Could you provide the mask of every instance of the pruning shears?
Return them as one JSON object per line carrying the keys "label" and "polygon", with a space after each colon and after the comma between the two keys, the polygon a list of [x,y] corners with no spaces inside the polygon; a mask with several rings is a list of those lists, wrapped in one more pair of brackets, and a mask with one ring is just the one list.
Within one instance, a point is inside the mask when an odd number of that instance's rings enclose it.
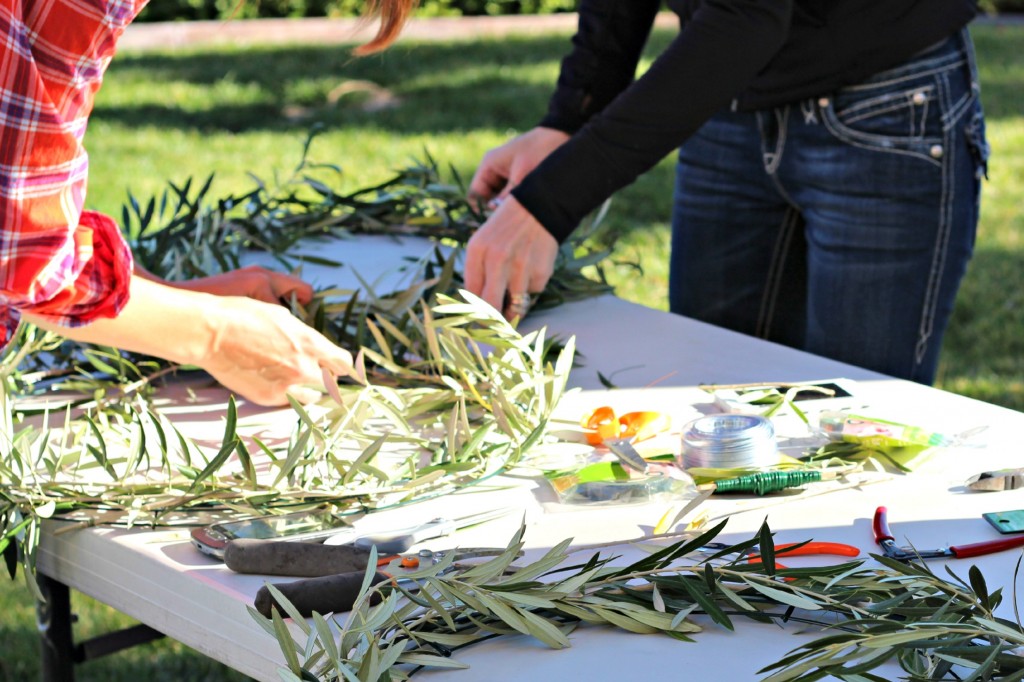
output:
{"label": "pruning shears", "polygon": [[427,540],[451,535],[460,529],[503,517],[519,509],[512,507],[502,507],[457,517],[442,516],[408,527],[375,534],[367,534],[355,528],[345,528],[325,539],[324,546],[341,545],[352,543],[361,548],[367,549],[374,545],[380,553],[397,554],[408,550],[415,545]]}
{"label": "pruning shears", "polygon": [[903,562],[934,558],[967,558],[990,554],[1018,547],[1024,547],[1024,535],[962,545],[955,545],[944,548],[925,550],[919,550],[911,546],[898,546],[887,522],[887,507],[881,506],[876,509],[873,521],[873,530],[875,541],[882,549],[886,557]]}
{"label": "pruning shears", "polygon": [[[281,593],[301,616],[309,616],[315,611],[321,613],[344,612],[352,609],[361,591],[366,573],[365,569],[309,578],[274,585],[275,590]],[[457,562],[472,558],[498,556],[506,552],[506,548],[465,548],[456,550],[440,551],[424,549],[414,553],[389,555],[378,558],[375,572],[369,581],[373,586],[386,580],[398,585],[405,580],[404,575],[435,565],[444,564],[438,572],[438,576],[463,567]],[[255,609],[269,618],[274,607],[280,608],[270,589],[265,584],[257,593],[254,603]],[[351,545],[341,545],[330,548],[334,551],[348,549],[353,552],[363,551]]]}

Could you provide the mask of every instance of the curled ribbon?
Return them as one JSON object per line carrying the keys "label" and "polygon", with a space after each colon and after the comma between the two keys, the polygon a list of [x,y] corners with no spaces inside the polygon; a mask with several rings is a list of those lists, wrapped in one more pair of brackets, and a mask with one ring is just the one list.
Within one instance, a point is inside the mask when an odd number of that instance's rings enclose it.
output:
{"label": "curled ribbon", "polygon": [[602,445],[606,440],[628,438],[636,442],[648,439],[671,428],[671,419],[666,415],[656,411],[642,411],[630,412],[617,417],[613,409],[606,405],[595,409],[581,420],[588,443],[597,446]]}

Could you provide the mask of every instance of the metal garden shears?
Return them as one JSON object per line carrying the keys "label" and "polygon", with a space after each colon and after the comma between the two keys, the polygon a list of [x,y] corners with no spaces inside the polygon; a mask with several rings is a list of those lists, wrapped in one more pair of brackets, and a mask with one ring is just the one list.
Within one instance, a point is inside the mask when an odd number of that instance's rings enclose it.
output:
{"label": "metal garden shears", "polygon": [[423,541],[450,535],[460,529],[505,516],[518,509],[511,507],[503,507],[457,517],[437,517],[413,526],[385,531],[380,533],[370,534],[355,528],[345,528],[325,539],[323,545],[338,545],[353,544],[358,547],[367,549],[375,545],[379,554],[398,554],[407,550]]}
{"label": "metal garden shears", "polygon": [[990,554],[1018,547],[1024,547],[1024,535],[962,545],[955,545],[944,548],[925,550],[919,550],[909,546],[898,546],[887,522],[887,507],[881,506],[876,509],[873,521],[873,530],[875,542],[880,546],[887,557],[904,562],[934,558],[966,558]]}
{"label": "metal garden shears", "polygon": [[[361,591],[366,574],[366,570],[358,570],[274,584],[274,589],[282,594],[301,616],[309,616],[315,611],[323,614],[348,611],[352,609]],[[441,574],[460,568],[458,562],[466,559],[502,555],[506,548],[466,548],[457,550],[439,551],[424,549],[412,554],[398,554],[379,557],[369,583],[376,585],[381,582],[390,581],[397,585],[411,582],[402,575],[444,562],[448,564],[440,569]],[[258,590],[254,603],[255,609],[269,618],[273,608],[281,608],[270,589],[265,585]],[[329,548],[359,553],[364,551],[350,545]]]}

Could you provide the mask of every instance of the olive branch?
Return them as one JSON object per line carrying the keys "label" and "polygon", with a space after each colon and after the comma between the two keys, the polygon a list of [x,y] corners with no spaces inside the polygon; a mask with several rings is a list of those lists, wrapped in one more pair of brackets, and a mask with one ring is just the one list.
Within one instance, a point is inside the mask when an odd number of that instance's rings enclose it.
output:
{"label": "olive branch", "polygon": [[[463,248],[488,215],[467,198],[467,189],[455,168],[449,169],[454,182],[443,182],[437,162],[425,151],[425,161],[415,161],[381,184],[344,193],[335,188],[345,176],[337,165],[316,163],[308,157],[317,129],[306,140],[298,165],[288,177],[271,185],[254,176],[255,187],[250,192],[211,200],[212,175],[196,190],[191,179],[180,186],[172,183],[162,196],[143,203],[131,196],[122,211],[122,224],[138,263],[152,273],[174,282],[239,268],[245,252],[254,249],[270,253],[288,270],[303,262],[336,265],[341,264],[297,249],[323,238],[344,239],[358,234],[427,237],[455,254]],[[560,247],[551,280],[538,297],[535,306],[543,309],[613,291],[605,279],[602,264],[612,254],[613,236],[600,232],[602,246],[596,242],[607,204]],[[392,301],[426,298],[433,292],[453,294],[462,287],[461,271],[439,249],[433,262],[424,265],[421,295],[400,291],[386,297]],[[354,311],[374,310],[376,301],[354,299]]]}
{"label": "olive branch", "polygon": [[[524,544],[521,528],[501,555],[483,564],[452,571],[450,559],[406,575],[401,582],[370,584],[370,570],[353,610],[343,618],[315,613],[309,620],[300,617],[281,593],[270,586],[284,613],[273,610],[269,619],[250,608],[251,614],[281,646],[287,666],[280,676],[290,682],[305,680],[404,680],[421,668],[464,668],[454,655],[460,648],[496,637],[521,634],[532,637],[555,649],[570,646],[569,633],[580,624],[617,627],[638,634],[662,634],[689,643],[703,628],[696,616],[733,631],[736,619],[817,626],[825,633],[759,671],[767,682],[810,682],[830,675],[851,682],[887,680],[871,671],[894,659],[910,680],[1024,680],[1024,628],[993,613],[1002,600],[1001,590],[990,592],[978,568],[970,568],[968,582],[947,569],[950,579],[939,578],[921,563],[906,564],[872,554],[875,566],[865,560],[808,568],[775,568],[776,551],[767,524],[753,538],[707,554],[700,551],[724,529],[724,522],[705,532],[676,542],[628,565],[615,565],[618,557],[595,554],[582,563],[566,566],[572,552],[567,539],[525,567],[513,565]],[[758,549],[762,562],[747,561],[752,549]],[[294,630],[287,628],[285,616],[292,618]]]}

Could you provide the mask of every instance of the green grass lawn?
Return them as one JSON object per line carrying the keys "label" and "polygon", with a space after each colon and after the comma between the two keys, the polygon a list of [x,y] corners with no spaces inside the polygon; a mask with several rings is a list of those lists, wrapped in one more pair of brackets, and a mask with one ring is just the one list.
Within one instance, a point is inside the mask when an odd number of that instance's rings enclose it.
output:
{"label": "green grass lawn", "polygon": [[[314,159],[343,166],[348,188],[364,187],[389,177],[393,170],[429,153],[468,179],[485,150],[534,125],[544,109],[568,36],[547,36],[480,42],[402,44],[380,56],[354,61],[343,48],[314,46],[223,49],[167,53],[123,53],[115,59],[99,97],[86,142],[92,158],[88,206],[118,216],[128,191],[142,199],[161,192],[168,182],[216,173],[215,196],[252,188],[249,172],[269,181],[295,167],[310,126],[319,122],[325,130],[312,147]],[[974,259],[960,295],[941,361],[939,387],[1024,411],[1024,93],[1024,27],[979,26],[975,30],[993,156],[984,193],[982,221]],[[643,277],[624,265],[611,273],[622,297],[662,309],[667,308],[668,219],[672,186],[672,163],[666,160],[615,199],[607,223],[621,234],[619,258],[642,263]],[[237,680],[243,677],[171,642],[163,642],[83,665],[78,680]],[[0,582],[1,681],[38,678],[36,635],[30,600],[22,583]],[[75,596],[79,637],[130,624],[129,620],[81,596]],[[670,35],[658,32],[651,41],[651,55],[666,43]]]}

